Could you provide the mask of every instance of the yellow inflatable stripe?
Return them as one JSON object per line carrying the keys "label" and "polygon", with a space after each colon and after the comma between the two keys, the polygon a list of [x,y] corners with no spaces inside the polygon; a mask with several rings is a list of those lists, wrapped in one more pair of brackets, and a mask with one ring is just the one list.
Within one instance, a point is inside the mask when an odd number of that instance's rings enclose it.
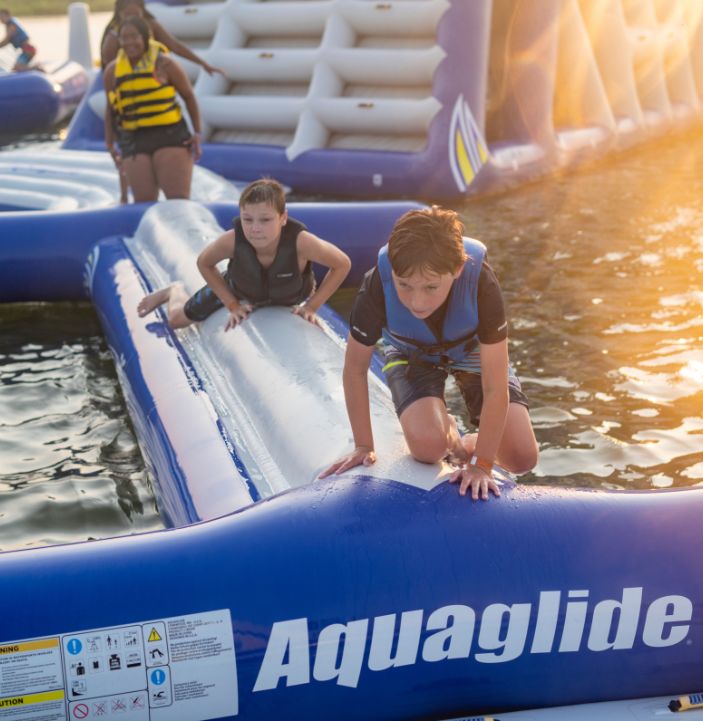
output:
{"label": "yellow inflatable stripe", "polygon": [[461,133],[457,131],[455,134],[455,150],[460,169],[467,185],[468,185],[472,182],[475,175],[472,165],[471,165]]}
{"label": "yellow inflatable stripe", "polygon": [[486,163],[488,159],[488,153],[484,143],[479,141],[477,144],[479,154],[482,164]]}

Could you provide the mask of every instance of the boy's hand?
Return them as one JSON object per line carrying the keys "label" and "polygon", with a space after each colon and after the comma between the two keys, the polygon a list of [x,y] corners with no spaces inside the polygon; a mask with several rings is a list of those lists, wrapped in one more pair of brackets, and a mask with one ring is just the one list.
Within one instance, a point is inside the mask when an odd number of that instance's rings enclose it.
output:
{"label": "boy's hand", "polygon": [[320,326],[320,321],[316,313],[316,311],[311,308],[305,303],[295,306],[291,309],[294,314],[298,315],[307,321],[315,325]]}
{"label": "boy's hand", "polygon": [[355,450],[339,459],[317,477],[321,479],[333,474],[338,474],[360,465],[369,466],[376,462],[376,455],[374,450],[366,447],[361,446],[355,448]]}
{"label": "boy's hand", "polygon": [[229,311],[229,315],[227,323],[225,327],[225,332],[233,328],[248,317],[252,310],[252,306],[247,303],[238,303],[237,305],[230,308]]}
{"label": "boy's hand", "polygon": [[449,481],[452,483],[460,482],[459,493],[462,497],[465,495],[470,487],[472,500],[478,500],[479,496],[482,500],[488,500],[489,496],[488,492],[489,490],[497,497],[501,495],[499,487],[491,475],[479,467],[475,466],[467,466],[456,471],[450,476]]}

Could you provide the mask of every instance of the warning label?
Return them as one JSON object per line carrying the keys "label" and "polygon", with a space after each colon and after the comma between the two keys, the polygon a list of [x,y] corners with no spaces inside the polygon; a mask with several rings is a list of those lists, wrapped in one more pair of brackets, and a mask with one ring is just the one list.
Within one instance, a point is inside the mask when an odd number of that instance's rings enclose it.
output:
{"label": "warning label", "polygon": [[161,641],[162,639],[155,627],[153,627],[151,631],[147,640],[149,642],[154,642]]}
{"label": "warning label", "polygon": [[27,721],[66,721],[65,696],[59,637],[55,637],[0,645],[0,719],[9,719]]}
{"label": "warning label", "polygon": [[236,667],[230,612],[222,610],[136,623],[132,625],[63,634],[57,637],[18,641],[0,645],[0,721],[68,721],[110,718],[124,714],[129,721],[189,721],[210,719],[238,715],[238,703]]}

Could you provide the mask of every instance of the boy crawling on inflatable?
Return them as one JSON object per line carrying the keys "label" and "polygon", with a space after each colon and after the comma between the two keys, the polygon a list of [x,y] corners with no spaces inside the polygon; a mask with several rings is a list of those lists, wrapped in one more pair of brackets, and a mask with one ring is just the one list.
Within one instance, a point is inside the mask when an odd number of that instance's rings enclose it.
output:
{"label": "boy crawling on inflatable", "polygon": [[[419,462],[434,463],[446,457],[461,466],[449,479],[459,484],[459,493],[464,496],[470,488],[472,499],[487,499],[490,493],[501,495],[492,473],[494,462],[515,473],[528,472],[537,462],[538,450],[528,412],[528,402],[508,358],[507,325],[502,294],[497,279],[485,259],[486,247],[479,241],[463,237],[463,225],[454,211],[435,207],[407,212],[396,223],[387,244],[379,251],[377,265],[367,273],[353,305],[343,376],[345,399],[356,448],[323,471],[323,477],[376,461],[371,425],[367,375],[375,344],[382,339],[385,358],[384,371],[410,452]],[[455,419],[448,414],[444,398],[445,382],[451,373],[465,401],[473,424],[478,426],[478,433],[460,437]]]}
{"label": "boy crawling on inflatable", "polygon": [[[288,216],[283,187],[274,179],[260,179],[248,185],[241,194],[239,204],[240,216],[233,221],[233,227],[206,246],[197,258],[197,265],[207,284],[189,298],[182,284],[176,283],[145,296],[137,307],[141,318],[166,302],[168,323],[173,328],[182,328],[205,319],[224,306],[228,312],[225,332],[244,321],[253,310],[264,305],[291,306],[292,312],[313,323],[317,323],[316,312],[342,283],[352,266],[349,257],[335,246],[309,232],[303,224]],[[313,275],[312,262],[327,267],[328,271],[317,289]],[[218,270],[217,263],[229,259],[227,270],[223,274]]]}

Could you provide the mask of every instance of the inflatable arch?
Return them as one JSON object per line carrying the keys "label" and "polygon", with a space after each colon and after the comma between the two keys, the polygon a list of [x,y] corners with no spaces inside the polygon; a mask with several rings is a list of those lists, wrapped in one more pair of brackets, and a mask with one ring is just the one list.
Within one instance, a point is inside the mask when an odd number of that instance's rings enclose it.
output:
{"label": "inflatable arch", "polygon": [[[148,5],[160,22],[225,73],[209,76],[186,60],[206,126],[204,164],[225,176],[251,180],[266,173],[297,190],[363,196],[450,198],[504,187],[620,149],[687,123],[700,122],[703,81],[703,7],[689,0],[410,0],[283,0],[271,1],[229,0],[195,5]],[[101,145],[103,101],[99,82],[69,132],[66,147],[87,148]]]}

